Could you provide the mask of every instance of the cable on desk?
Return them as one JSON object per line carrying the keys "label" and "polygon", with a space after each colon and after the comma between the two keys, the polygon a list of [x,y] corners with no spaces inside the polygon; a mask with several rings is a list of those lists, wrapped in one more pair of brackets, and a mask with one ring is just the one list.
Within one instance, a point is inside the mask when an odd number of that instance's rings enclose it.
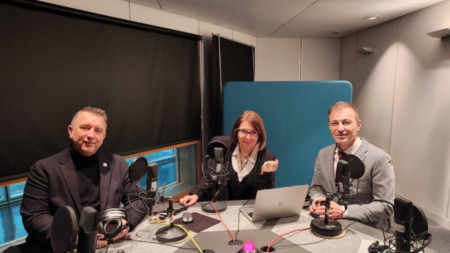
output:
{"label": "cable on desk", "polygon": [[307,230],[308,230],[311,228],[309,227],[301,229],[296,229],[280,235],[278,236],[268,245],[266,253],[267,252],[269,252],[272,247],[273,244],[282,237],[291,233],[296,232],[301,232]]}
{"label": "cable on desk", "polygon": [[[172,224],[175,226],[179,227],[184,230],[184,231],[189,237],[196,247],[200,253],[203,253],[202,249],[199,246],[191,235],[188,231],[189,230],[185,229],[182,225],[176,224]],[[154,219],[153,216],[150,216],[150,219],[156,223],[162,225],[170,226],[170,224],[161,222],[157,220]]]}
{"label": "cable on desk", "polygon": [[230,235],[231,235],[233,243],[234,242],[236,241],[234,236],[232,232],[230,230],[226,225],[222,219],[219,212],[217,210],[214,204],[213,200],[211,200],[211,204],[219,218],[221,222],[227,230]]}

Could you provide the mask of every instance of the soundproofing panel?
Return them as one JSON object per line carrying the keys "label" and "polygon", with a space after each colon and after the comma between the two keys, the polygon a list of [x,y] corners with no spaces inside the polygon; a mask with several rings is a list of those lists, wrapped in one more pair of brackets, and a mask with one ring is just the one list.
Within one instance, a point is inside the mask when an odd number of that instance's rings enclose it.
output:
{"label": "soundproofing panel", "polygon": [[328,108],[338,101],[346,101],[351,102],[352,96],[352,85],[346,81],[299,81],[297,82],[229,82],[224,85],[223,92],[223,134],[228,136],[237,117],[245,110],[255,110],[263,119],[267,134],[267,148],[274,153],[279,161],[279,165],[276,175],[276,187],[288,186],[302,184],[310,184],[314,170],[314,163],[318,152],[321,148],[334,143],[328,127]]}

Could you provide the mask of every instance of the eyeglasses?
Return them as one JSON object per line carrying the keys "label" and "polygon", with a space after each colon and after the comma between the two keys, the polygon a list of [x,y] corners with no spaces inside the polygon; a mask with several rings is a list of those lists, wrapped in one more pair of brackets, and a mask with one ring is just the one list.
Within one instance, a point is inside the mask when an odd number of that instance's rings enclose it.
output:
{"label": "eyeglasses", "polygon": [[259,134],[258,131],[252,130],[253,131],[248,131],[244,129],[237,129],[237,131],[241,137],[246,137],[248,134],[251,138],[255,138],[258,137]]}

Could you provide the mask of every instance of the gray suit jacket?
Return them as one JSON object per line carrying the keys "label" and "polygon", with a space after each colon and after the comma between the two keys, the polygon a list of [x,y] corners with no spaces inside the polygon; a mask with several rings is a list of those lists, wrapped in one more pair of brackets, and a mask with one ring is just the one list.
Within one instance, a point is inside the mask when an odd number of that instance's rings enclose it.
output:
{"label": "gray suit jacket", "polygon": [[[82,209],[78,188],[76,171],[70,153],[70,147],[61,152],[36,162],[31,168],[25,188],[21,208],[21,213],[24,225],[29,235],[27,239],[27,242],[44,246],[48,249],[51,248],[50,243],[50,231],[54,214],[58,208],[67,205],[73,208],[79,220]],[[133,201],[132,206],[128,203],[127,192],[135,193],[140,190],[135,184],[131,184],[128,174],[128,165],[122,157],[99,150],[100,194],[100,206],[102,210],[113,207],[117,208],[123,202],[128,215],[128,220],[132,228],[138,224],[145,214],[145,208],[143,202],[139,200]],[[136,211],[133,207],[144,212]]]}
{"label": "gray suit jacket", "polygon": [[[359,179],[352,180],[352,186],[355,192],[352,196],[352,200],[348,208],[348,214],[347,218],[357,220],[375,226],[380,226],[392,215],[395,196],[395,175],[390,155],[381,149],[367,142],[365,139],[361,138],[363,143],[354,155],[361,159],[365,166],[365,174]],[[326,147],[319,151],[315,164],[313,180],[311,184],[310,195],[312,199],[325,194],[335,192],[335,179],[333,159],[336,146],[335,144]]]}

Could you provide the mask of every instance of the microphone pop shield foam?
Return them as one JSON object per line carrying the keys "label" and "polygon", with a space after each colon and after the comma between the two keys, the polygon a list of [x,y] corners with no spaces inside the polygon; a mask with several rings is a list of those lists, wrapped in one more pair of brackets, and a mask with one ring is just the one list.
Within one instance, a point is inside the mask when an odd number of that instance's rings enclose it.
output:
{"label": "microphone pop shield foam", "polygon": [[343,152],[341,152],[342,157],[341,159],[349,163],[350,174],[350,178],[354,179],[358,179],[362,177],[365,172],[365,166],[363,162],[356,156],[352,154],[347,154]]}
{"label": "microphone pop shield foam", "polygon": [[54,252],[59,253],[68,252],[74,250],[76,247],[76,241],[78,228],[77,223],[77,218],[74,210],[69,206],[64,206],[57,209],[53,218],[51,226],[51,234],[50,238],[52,247]]}
{"label": "microphone pop shield foam", "polygon": [[137,182],[146,174],[147,170],[147,165],[148,163],[146,158],[144,157],[139,157],[136,159],[130,164],[129,169],[129,176],[132,182]]}

